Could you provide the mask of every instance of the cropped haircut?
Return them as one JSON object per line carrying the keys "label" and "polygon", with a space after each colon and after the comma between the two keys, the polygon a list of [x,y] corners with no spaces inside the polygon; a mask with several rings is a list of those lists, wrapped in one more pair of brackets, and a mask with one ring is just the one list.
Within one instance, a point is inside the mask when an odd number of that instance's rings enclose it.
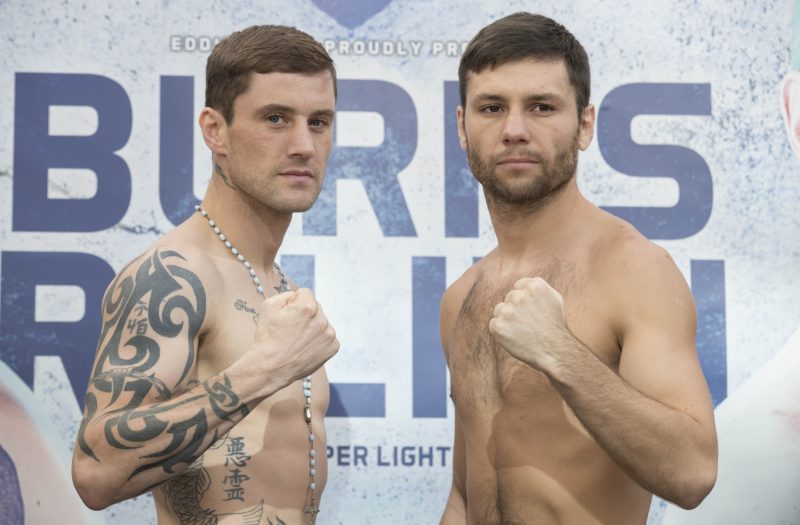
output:
{"label": "cropped haircut", "polygon": [[570,82],[576,92],[576,102],[579,119],[589,102],[590,92],[590,69],[588,57],[582,45],[564,26],[545,16],[523,12],[519,12],[500,19],[482,28],[470,42],[461,58],[458,71],[461,105],[465,106],[469,72],[478,74],[488,68],[492,69],[505,64],[527,59],[548,60],[556,60],[563,59],[566,65]]}
{"label": "cropped haircut", "polygon": [[331,73],[334,86],[334,96],[337,97],[335,65],[322,45],[307,34],[292,27],[271,25],[258,25],[233,33],[219,42],[208,57],[206,69],[206,94],[205,105],[215,109],[221,113],[229,125],[233,119],[233,107],[235,99],[249,88],[251,74],[256,73],[264,74],[276,72],[285,73],[313,74],[327,71]]}

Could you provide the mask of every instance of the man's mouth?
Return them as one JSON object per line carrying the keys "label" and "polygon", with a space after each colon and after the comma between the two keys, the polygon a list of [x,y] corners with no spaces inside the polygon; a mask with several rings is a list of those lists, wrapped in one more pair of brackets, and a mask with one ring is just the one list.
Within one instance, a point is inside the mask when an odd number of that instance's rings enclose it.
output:
{"label": "man's mouth", "polygon": [[279,172],[280,176],[292,177],[307,178],[314,178],[313,174],[311,170],[297,169],[290,169]]}
{"label": "man's mouth", "polygon": [[539,159],[535,157],[509,157],[501,160],[496,163],[497,166],[502,166],[509,169],[525,169],[529,168],[534,165],[540,163]]}

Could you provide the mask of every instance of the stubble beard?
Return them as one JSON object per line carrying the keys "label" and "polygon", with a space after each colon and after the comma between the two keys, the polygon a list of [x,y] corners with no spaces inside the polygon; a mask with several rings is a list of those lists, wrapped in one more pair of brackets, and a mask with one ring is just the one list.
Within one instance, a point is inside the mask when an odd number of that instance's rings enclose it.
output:
{"label": "stubble beard", "polygon": [[[251,193],[251,197],[256,199],[263,205],[279,213],[301,213],[310,209],[317,200],[320,192],[318,191],[303,198],[293,198],[286,195],[282,195],[277,186],[281,181],[275,180],[278,184],[264,191],[263,188],[258,196],[256,192]],[[276,179],[280,176],[275,175]],[[294,190],[288,190],[289,193]]]}
{"label": "stubble beard", "polygon": [[[223,180],[230,188],[242,195],[245,199],[279,213],[287,214],[304,212],[311,208],[318,198],[321,192],[321,184],[308,199],[292,199],[281,195],[280,187],[282,183],[276,169],[266,177],[262,174],[248,177],[242,177],[235,174],[226,174]],[[265,184],[259,180],[260,177],[272,182],[269,184]],[[216,174],[222,177],[221,169]],[[289,188],[288,192],[293,191]]]}
{"label": "stubble beard", "polygon": [[488,199],[501,206],[519,208],[532,210],[542,205],[564,188],[576,174],[578,155],[578,142],[579,134],[577,131],[566,148],[558,151],[554,158],[545,158],[540,154],[526,150],[515,151],[513,154],[536,159],[539,163],[541,173],[523,183],[510,180],[515,177],[501,178],[496,173],[497,159],[486,160],[476,148],[467,145],[468,162],[474,176],[481,184]]}

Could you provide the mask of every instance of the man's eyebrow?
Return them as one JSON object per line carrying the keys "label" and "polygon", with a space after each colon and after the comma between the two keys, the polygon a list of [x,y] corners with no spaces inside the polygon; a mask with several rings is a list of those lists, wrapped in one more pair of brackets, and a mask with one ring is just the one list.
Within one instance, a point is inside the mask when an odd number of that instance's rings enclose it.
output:
{"label": "man's eyebrow", "polygon": [[482,102],[487,101],[494,101],[501,102],[507,99],[501,95],[489,93],[480,93],[474,97],[474,101],[478,101]]}
{"label": "man's eyebrow", "polygon": [[[267,115],[273,113],[281,113],[289,115],[294,115],[298,113],[297,109],[292,107],[280,104],[269,104],[258,108],[257,113],[261,115]],[[322,117],[333,118],[335,111],[330,109],[320,109],[316,110],[313,110],[310,115],[317,118]]]}
{"label": "man's eyebrow", "polygon": [[[529,95],[524,99],[529,103],[534,102],[558,102],[563,101],[563,97],[557,93],[547,92],[542,93],[537,93]],[[490,93],[480,93],[474,97],[474,102],[503,102],[507,100],[507,98],[501,95]]]}
{"label": "man's eyebrow", "polygon": [[257,112],[261,114],[266,114],[276,112],[291,114],[296,114],[296,109],[291,107],[280,104],[268,104],[258,108]]}
{"label": "man's eyebrow", "polygon": [[326,109],[322,109],[320,110],[316,110],[311,112],[311,117],[317,118],[319,117],[323,117],[331,119],[333,118],[335,114],[335,110]]}
{"label": "man's eyebrow", "polygon": [[545,92],[547,93],[533,94],[526,98],[526,101],[531,102],[559,102],[563,101],[563,97],[561,95],[554,93],[549,93]]}

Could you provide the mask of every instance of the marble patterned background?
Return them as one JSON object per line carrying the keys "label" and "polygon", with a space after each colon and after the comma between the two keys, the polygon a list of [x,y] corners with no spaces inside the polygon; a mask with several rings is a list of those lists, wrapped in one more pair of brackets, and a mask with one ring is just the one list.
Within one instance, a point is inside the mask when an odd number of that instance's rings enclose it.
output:
{"label": "marble patterned background", "polygon": [[[202,106],[205,58],[215,38],[255,23],[295,25],[325,43],[336,63],[339,77],[344,83],[331,168],[337,177],[313,211],[294,219],[280,257],[299,283],[313,286],[339,334],[343,349],[327,368],[331,381],[342,385],[342,413],[326,421],[333,453],[320,523],[435,523],[449,491],[452,412],[440,366],[435,314],[439,291],[495,244],[484,203],[467,189],[463,203],[444,192],[458,184],[462,157],[446,148],[454,140],[452,94],[461,46],[489,21],[522,9],[543,13],[564,23],[586,47],[593,68],[592,101],[616,120],[625,111],[615,105],[624,86],[640,86],[634,100],[652,109],[662,103],[652,86],[663,85],[667,95],[689,84],[698,92],[695,103],[674,104],[663,115],[642,113],[630,122],[630,138],[613,126],[580,157],[579,183],[592,202],[609,207],[669,207],[686,198],[696,231],[655,240],[667,248],[690,282],[697,261],[709,262],[705,289],[697,273],[693,287],[710,309],[706,351],[714,354],[717,401],[734,393],[784,346],[800,321],[800,176],[800,165],[787,142],[779,110],[777,84],[789,69],[793,3],[789,0],[673,1],[473,1],[373,0],[353,3],[319,0],[196,3],[164,0],[101,4],[68,0],[31,3],[12,0],[0,2],[0,18],[7,21],[0,39],[0,199],[0,356],[14,376],[28,350],[32,368],[15,394],[42,416],[32,425],[47,436],[68,491],[68,463],[81,412],[69,378],[70,354],[48,355],[60,341],[15,329],[20,324],[75,323],[97,308],[82,288],[39,281],[33,302],[21,302],[12,283],[21,264],[15,253],[26,253],[48,273],[49,253],[74,252],[100,258],[115,272],[171,226],[170,214],[186,214],[186,202],[164,209],[158,194],[176,175],[161,168],[166,158],[187,168],[195,196],[202,196],[210,174],[209,157],[193,123]],[[18,103],[32,73],[94,75],[116,83],[130,105],[130,137],[121,136],[117,155],[129,169],[130,203],[113,223],[94,232],[24,227],[35,222],[37,201],[14,190],[26,173],[26,119],[35,118]],[[673,150],[662,150],[660,176],[627,176],[612,159],[616,145],[624,142],[633,154],[637,144],[679,145],[695,162],[669,164]],[[53,104],[47,113],[48,134],[88,136],[101,125],[125,126],[88,107]],[[48,178],[47,199],[62,201],[91,198],[104,183],[87,170],[53,170]],[[192,99],[191,120],[182,121],[185,142],[194,146],[188,159],[169,149],[182,137],[164,142],[163,111],[181,112],[180,97],[163,93],[173,83]],[[156,522],[147,496],[84,517],[88,522],[124,525]],[[656,500],[648,523],[661,524],[667,505]],[[694,170],[695,179],[670,178],[670,168]],[[352,465],[355,446],[367,449],[367,464]],[[61,91],[56,76],[50,76],[54,101]],[[646,213],[641,226],[656,226]],[[359,386],[367,400],[356,404]]]}

